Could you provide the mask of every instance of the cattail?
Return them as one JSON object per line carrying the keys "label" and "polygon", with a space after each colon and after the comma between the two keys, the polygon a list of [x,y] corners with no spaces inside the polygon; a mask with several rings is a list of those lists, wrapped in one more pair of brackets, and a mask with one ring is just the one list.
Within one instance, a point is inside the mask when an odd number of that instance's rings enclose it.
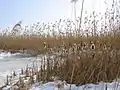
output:
{"label": "cattail", "polygon": [[95,45],[92,41],[91,43],[91,47],[89,47],[93,50],[95,50]]}
{"label": "cattail", "polygon": [[84,50],[85,50],[87,46],[85,42],[84,42],[81,49]]}
{"label": "cattail", "polygon": [[46,49],[47,45],[46,47],[46,42],[44,42],[44,49]]}
{"label": "cattail", "polygon": [[73,47],[74,49],[74,53],[78,52],[77,51],[77,44],[75,42]]}
{"label": "cattail", "polygon": [[77,46],[77,47],[78,52],[81,48],[79,43]]}
{"label": "cattail", "polygon": [[106,44],[104,44],[104,48],[102,49],[107,50],[107,48]]}

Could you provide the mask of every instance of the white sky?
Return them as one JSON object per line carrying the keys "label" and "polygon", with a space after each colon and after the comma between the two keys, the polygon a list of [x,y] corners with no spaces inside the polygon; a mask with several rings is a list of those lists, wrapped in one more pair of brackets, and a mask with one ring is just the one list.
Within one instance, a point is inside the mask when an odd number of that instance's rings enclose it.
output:
{"label": "white sky", "polygon": [[[1,0],[0,5],[0,21],[1,19],[0,26],[1,28],[8,27],[12,25],[12,26],[16,24],[19,20],[23,20],[23,23],[26,24],[33,23],[37,21],[48,23],[46,22],[50,22],[61,19],[71,18],[73,17],[72,12],[72,5],[69,0]],[[97,12],[104,12],[106,8],[105,4],[104,3],[105,0],[84,0],[84,11],[87,11],[88,13],[88,14],[93,12],[94,9]],[[76,4],[76,12],[77,16],[80,16],[80,12],[81,8],[82,0],[78,0],[78,2]],[[107,4],[108,2],[107,6],[109,6],[111,1],[113,0],[106,0]]]}
{"label": "white sky", "polygon": [[[106,8],[111,6],[112,0],[84,0],[84,13],[86,10],[88,15],[92,13],[94,11],[97,13],[104,13],[106,9]],[[76,4],[76,12],[77,16],[80,16],[80,12],[82,3],[82,0],[79,0]],[[68,17],[71,18],[72,16],[72,19],[74,15],[71,16],[71,12],[73,12],[72,9],[73,9],[73,5],[71,5],[71,9],[69,9],[69,12]],[[106,1],[107,4],[105,4]]]}

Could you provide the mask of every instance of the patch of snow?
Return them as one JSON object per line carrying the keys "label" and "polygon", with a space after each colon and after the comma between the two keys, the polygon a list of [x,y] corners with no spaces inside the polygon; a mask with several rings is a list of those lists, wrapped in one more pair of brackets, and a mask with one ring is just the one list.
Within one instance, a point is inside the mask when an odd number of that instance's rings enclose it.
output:
{"label": "patch of snow", "polygon": [[63,81],[53,81],[55,82],[50,82],[43,84],[42,82],[36,83],[33,85],[32,86],[29,90],[107,90],[105,89],[110,90],[120,90],[120,84],[117,80],[117,82],[107,83],[102,82],[98,84],[89,84],[78,86],[74,85],[76,84],[71,84],[71,85],[66,83],[65,81],[61,82]]}

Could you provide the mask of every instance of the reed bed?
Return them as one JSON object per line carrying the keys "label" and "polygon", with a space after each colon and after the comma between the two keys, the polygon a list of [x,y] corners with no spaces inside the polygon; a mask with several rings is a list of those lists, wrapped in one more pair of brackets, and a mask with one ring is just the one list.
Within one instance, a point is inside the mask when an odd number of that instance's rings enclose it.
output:
{"label": "reed bed", "polygon": [[[15,77],[17,77],[16,71],[15,73],[14,71],[12,75],[7,77],[6,85],[13,85],[14,89],[16,85],[18,89],[19,88],[22,88],[27,87],[25,88],[30,88],[31,85],[37,82],[40,82],[45,83],[51,81],[60,80],[64,81],[65,80],[66,82],[71,84],[82,85],[86,84],[91,83],[97,84],[102,81],[105,82],[111,82],[119,80],[120,76],[120,59],[119,61],[120,55],[120,50],[111,50],[107,49],[103,50],[95,50],[94,48],[87,50],[80,50],[75,48],[77,47],[73,46],[74,50],[71,51],[71,48],[65,50],[63,49],[62,49],[58,52],[62,54],[55,53],[57,54],[50,52],[49,50],[49,53],[44,53],[44,54],[40,61],[34,61],[33,65],[29,67],[28,66],[24,69],[21,69],[21,73],[18,75],[19,77],[18,81],[15,84],[11,83],[12,79],[14,80]],[[76,50],[78,51],[73,51]],[[40,63],[39,65],[37,64]]]}
{"label": "reed bed", "polygon": [[[59,19],[61,20],[54,22],[56,23],[50,23],[46,24],[44,23],[40,24],[39,22],[33,24],[32,28],[25,26],[24,32],[23,35],[18,35],[19,33],[15,31],[11,31],[15,33],[13,34],[6,35],[6,34],[0,36],[0,49],[6,50],[12,52],[21,50],[25,51],[25,50],[29,53],[34,52],[37,56],[38,54],[47,55],[47,59],[43,58],[41,61],[41,66],[37,66],[41,69],[38,71],[35,70],[35,68],[30,76],[30,72],[26,71],[26,76],[33,78],[36,74],[37,79],[36,80],[38,81],[31,80],[34,82],[33,83],[42,81],[45,82],[52,81],[60,79],[72,84],[80,85],[88,83],[97,83],[101,81],[107,82],[111,82],[114,80],[118,80],[120,77],[120,23],[119,25],[120,19],[118,10],[113,16],[113,9],[117,10],[118,4],[115,5],[117,6],[112,6],[112,9],[106,9],[105,15],[103,16],[99,19],[96,17],[101,16],[93,12],[92,15],[84,17],[84,23],[83,21],[80,28],[79,25],[78,25],[80,21],[79,16],[76,21],[77,23],[74,22],[68,19],[66,20]],[[29,33],[28,29],[36,30],[31,34]],[[52,59],[51,56],[55,56]]]}

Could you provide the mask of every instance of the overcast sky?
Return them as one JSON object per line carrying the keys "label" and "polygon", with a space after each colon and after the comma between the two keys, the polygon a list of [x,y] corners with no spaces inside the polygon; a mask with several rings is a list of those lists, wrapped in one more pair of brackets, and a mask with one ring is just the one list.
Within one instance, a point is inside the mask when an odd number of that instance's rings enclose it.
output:
{"label": "overcast sky", "polygon": [[[37,21],[44,22],[49,22],[53,21],[58,20],[61,18],[71,18],[73,17],[72,12],[73,12],[72,3],[71,5],[70,0],[0,0],[0,28],[4,28],[15,24],[20,20],[27,24],[32,23]],[[86,11],[91,12],[94,10],[96,10],[98,12],[104,12],[106,7],[104,3],[104,0],[85,0],[84,5],[84,10],[88,10]],[[82,0],[78,0],[80,1],[76,3],[77,15],[78,16],[80,15],[81,3]],[[107,4],[108,3],[113,0],[107,0]]]}

